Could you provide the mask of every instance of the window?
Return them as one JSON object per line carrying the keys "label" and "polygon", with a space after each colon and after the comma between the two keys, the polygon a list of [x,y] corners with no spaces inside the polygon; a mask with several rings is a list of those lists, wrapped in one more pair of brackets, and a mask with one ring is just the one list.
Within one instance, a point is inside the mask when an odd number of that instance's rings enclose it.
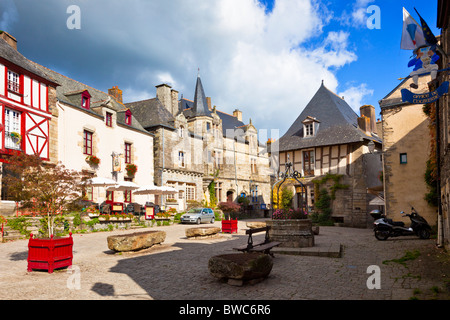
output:
{"label": "window", "polygon": [[87,90],[81,93],[81,107],[85,109],[90,109],[90,100],[91,96]]}
{"label": "window", "polygon": [[131,125],[132,123],[132,115],[130,110],[128,109],[125,113],[125,122],[127,125]]}
{"label": "window", "polygon": [[306,123],[308,124],[304,124],[305,137],[310,137],[314,136],[314,124],[312,123]]}
{"label": "window", "polygon": [[184,136],[184,126],[180,126],[178,130],[178,134],[180,138],[183,138]]}
{"label": "window", "polygon": [[217,182],[215,186],[215,195],[218,203],[222,202],[222,182]]}
{"label": "window", "polygon": [[132,163],[131,158],[131,146],[133,146],[129,143],[125,143],[125,163],[128,164]]}
{"label": "window", "polygon": [[[124,202],[129,203],[133,202],[132,201],[132,191],[130,190],[125,190],[127,191],[123,191],[124,201]],[[132,179],[130,178],[124,178],[124,181],[132,181]]]}
{"label": "window", "polygon": [[314,176],[314,151],[310,150],[308,151],[303,151],[303,166],[304,176]]}
{"label": "window", "polygon": [[108,112],[106,112],[105,120],[106,126],[111,127],[112,127],[112,114]]}
{"label": "window", "polygon": [[256,174],[257,172],[257,170],[256,159],[253,159],[252,157],[251,162],[251,172],[252,174]]}
{"label": "window", "polygon": [[20,116],[21,116],[20,112],[13,110],[5,108],[4,116],[5,120],[4,126],[5,134],[5,147],[9,149],[21,150],[21,143],[22,139],[21,134],[21,124],[20,126],[21,121]]}
{"label": "window", "polygon": [[92,149],[93,133],[89,131],[85,130],[84,129],[83,140],[83,154],[88,155],[92,155]]}
{"label": "window", "polygon": [[255,203],[258,201],[258,186],[255,185],[252,190],[252,202]]}
{"label": "window", "polygon": [[114,202],[114,191],[106,191],[106,201],[109,202]]}
{"label": "window", "polygon": [[185,167],[185,163],[184,152],[180,151],[178,155],[178,163],[179,167],[185,168],[183,167]]}
{"label": "window", "polygon": [[[167,182],[167,186],[171,187],[176,189],[176,182]],[[175,194],[169,194],[166,199],[176,200],[175,199]]]}
{"label": "window", "polygon": [[187,185],[186,188],[186,200],[195,200],[195,185]]}
{"label": "window", "polygon": [[407,153],[401,153],[400,156],[400,164],[407,164]]}
{"label": "window", "polygon": [[7,86],[8,90],[15,92],[20,94],[20,75],[10,70],[8,70],[8,81]]}
{"label": "window", "polygon": [[83,198],[88,201],[93,201],[93,187],[88,187],[84,190],[83,194]]}

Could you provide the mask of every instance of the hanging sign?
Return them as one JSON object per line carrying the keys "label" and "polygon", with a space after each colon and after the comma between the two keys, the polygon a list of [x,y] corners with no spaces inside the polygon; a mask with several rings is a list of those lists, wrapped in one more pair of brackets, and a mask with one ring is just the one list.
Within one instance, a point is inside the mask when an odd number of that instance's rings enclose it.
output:
{"label": "hanging sign", "polygon": [[121,164],[120,155],[118,154],[114,154],[113,157],[113,172],[120,172],[121,170]]}
{"label": "hanging sign", "polygon": [[407,89],[402,89],[401,91],[402,97],[402,101],[404,102],[408,102],[414,104],[425,104],[434,102],[439,99],[442,95],[448,92],[449,87],[449,83],[450,82],[446,81],[437,89],[435,91],[426,93],[420,94],[413,93]]}

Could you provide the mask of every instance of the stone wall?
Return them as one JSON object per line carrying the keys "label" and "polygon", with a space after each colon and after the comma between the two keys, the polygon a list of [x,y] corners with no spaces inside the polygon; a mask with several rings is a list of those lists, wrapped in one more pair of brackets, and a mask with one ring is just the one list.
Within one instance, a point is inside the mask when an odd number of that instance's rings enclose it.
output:
{"label": "stone wall", "polygon": [[[383,161],[384,173],[383,177],[386,207],[386,213],[389,218],[410,223],[406,219],[401,217],[401,211],[409,213],[412,206],[432,225],[436,225],[436,208],[431,207],[424,199],[425,195],[429,191],[424,179],[426,164],[430,154],[429,118],[422,112],[423,105],[396,105],[400,92],[395,92],[383,103],[395,102],[388,107],[382,107],[383,148],[384,156]],[[430,79],[428,75],[419,79],[419,85],[423,90]],[[407,163],[400,163],[400,154],[407,154]],[[410,82],[406,82],[403,87],[409,87]]]}

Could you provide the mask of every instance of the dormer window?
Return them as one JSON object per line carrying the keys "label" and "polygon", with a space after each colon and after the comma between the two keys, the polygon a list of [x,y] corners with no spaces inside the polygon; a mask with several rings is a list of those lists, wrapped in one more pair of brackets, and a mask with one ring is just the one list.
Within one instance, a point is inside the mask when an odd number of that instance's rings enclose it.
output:
{"label": "dormer window", "polygon": [[106,112],[105,119],[106,126],[111,127],[112,127],[112,113],[108,112]]}
{"label": "dormer window", "polygon": [[307,123],[309,124],[304,124],[305,133],[305,137],[310,137],[314,136],[314,127],[313,123]]}
{"label": "dormer window", "polygon": [[303,133],[304,131],[303,137],[307,138],[308,137],[313,137],[316,135],[317,131],[320,121],[319,122],[316,118],[308,116],[302,123],[303,123]]}
{"label": "dormer window", "polygon": [[132,121],[132,114],[130,110],[128,109],[125,113],[125,122],[127,125],[131,125]]}
{"label": "dormer window", "polygon": [[87,90],[86,90],[81,93],[81,107],[88,110],[90,109],[90,100],[91,96]]}

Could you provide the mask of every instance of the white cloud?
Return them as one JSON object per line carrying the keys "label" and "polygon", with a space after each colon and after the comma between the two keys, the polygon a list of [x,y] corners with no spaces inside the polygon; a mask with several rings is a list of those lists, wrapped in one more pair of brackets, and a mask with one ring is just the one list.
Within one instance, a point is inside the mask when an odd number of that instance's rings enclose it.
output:
{"label": "white cloud", "polygon": [[348,13],[345,9],[337,20],[343,25],[350,26],[357,28],[364,27],[368,26],[367,25],[367,20],[368,16],[367,9],[371,3],[376,0],[356,0],[353,4],[351,13]]}
{"label": "white cloud", "polygon": [[337,95],[342,96],[343,96],[345,101],[351,106],[354,111],[358,114],[361,106],[364,105],[363,101],[364,97],[373,95],[374,91],[375,90],[369,89],[367,88],[367,84],[363,83],[358,86],[352,86],[345,90],[346,91],[341,92]]}
{"label": "white cloud", "polygon": [[[53,40],[46,49],[48,60],[51,54],[56,66],[58,60],[70,60],[73,74],[67,75],[76,79],[76,73],[89,72],[91,81],[101,81],[103,88],[120,84],[126,102],[155,97],[155,85],[166,81],[183,96],[192,100],[194,94],[196,75],[199,68],[206,95],[212,97],[212,103],[224,112],[232,113],[235,108],[242,109],[245,122],[251,117],[257,128],[279,128],[283,134],[317,91],[323,79],[329,90],[335,91],[338,86],[336,70],[356,60],[357,56],[350,46],[348,33],[336,31],[323,34],[323,28],[333,16],[319,0],[277,0],[271,13],[267,15],[257,0],[136,0],[132,1],[112,0],[87,1],[83,0],[48,0],[50,6],[56,5],[60,8],[70,4],[81,5],[81,30],[76,32],[55,28],[54,22],[57,17],[62,20],[68,17],[41,8],[35,0],[22,0],[20,8],[25,12],[29,12],[29,20],[24,13],[23,21],[33,21],[33,17],[46,16],[45,20],[36,21],[45,35]],[[61,56],[60,47],[74,56]]]}

